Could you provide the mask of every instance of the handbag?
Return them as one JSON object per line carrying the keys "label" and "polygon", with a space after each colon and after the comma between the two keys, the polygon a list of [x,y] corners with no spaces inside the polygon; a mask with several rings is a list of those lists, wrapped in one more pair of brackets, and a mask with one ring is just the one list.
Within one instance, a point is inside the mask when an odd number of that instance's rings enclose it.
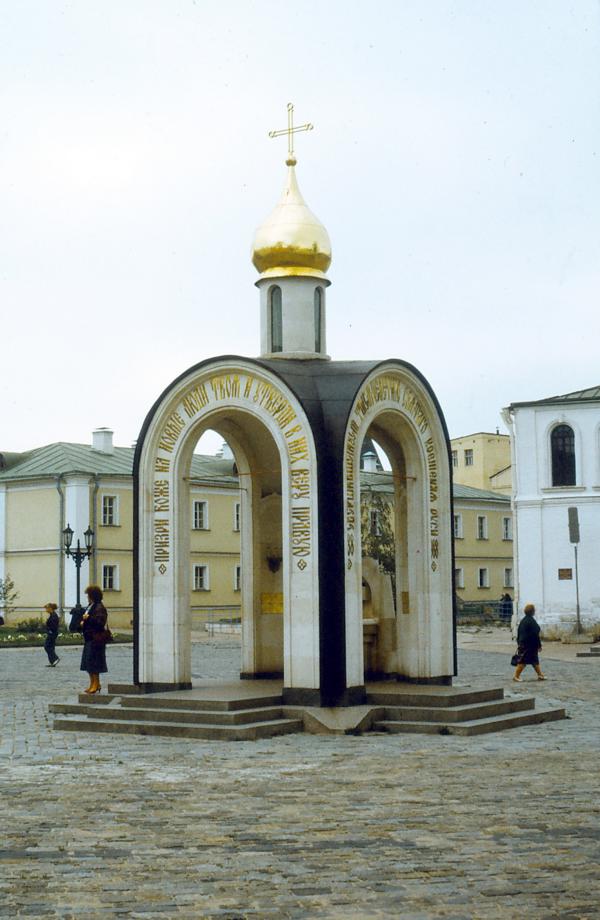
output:
{"label": "handbag", "polygon": [[92,640],[95,644],[100,645],[104,645],[112,643],[115,640],[111,631],[107,626],[102,631],[95,633]]}
{"label": "handbag", "polygon": [[516,653],[512,655],[511,660],[511,666],[515,666],[519,664],[520,656]]}

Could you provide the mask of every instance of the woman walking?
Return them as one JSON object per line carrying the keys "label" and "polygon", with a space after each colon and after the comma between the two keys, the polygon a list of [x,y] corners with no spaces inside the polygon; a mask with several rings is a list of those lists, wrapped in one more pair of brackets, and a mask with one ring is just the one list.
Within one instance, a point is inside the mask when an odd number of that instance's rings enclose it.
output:
{"label": "woman walking", "polygon": [[524,616],[519,623],[517,637],[517,662],[513,681],[521,682],[521,674],[527,665],[533,665],[539,680],[546,680],[539,663],[539,652],[542,647],[540,640],[540,627],[534,617],[535,609],[534,604],[527,604],[524,608]]}
{"label": "woman walking", "polygon": [[53,603],[47,603],[44,608],[48,616],[45,626],[46,632],[46,639],[44,644],[44,648],[47,654],[49,663],[46,667],[55,667],[60,660],[55,651],[55,644],[58,636],[59,628],[59,618],[57,612],[57,604]]}
{"label": "woman walking", "polygon": [[84,641],[80,670],[88,672],[90,680],[89,686],[84,693],[93,694],[101,690],[99,675],[107,672],[106,655],[105,651],[107,638],[111,634],[107,629],[107,612],[102,602],[103,594],[101,589],[94,584],[85,589],[88,599],[88,606],[82,618],[81,627],[83,633]]}

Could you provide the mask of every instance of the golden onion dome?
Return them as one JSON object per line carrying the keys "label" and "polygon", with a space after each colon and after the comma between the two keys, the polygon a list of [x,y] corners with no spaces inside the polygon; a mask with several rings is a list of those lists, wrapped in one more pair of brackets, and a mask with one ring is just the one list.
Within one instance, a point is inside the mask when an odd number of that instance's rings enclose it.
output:
{"label": "golden onion dome", "polygon": [[313,276],[324,278],[332,259],[330,239],[325,228],[307,206],[300,192],[295,173],[295,158],[289,158],[287,180],[280,201],[269,216],[256,231],[252,249],[252,262],[263,278],[282,276]]}

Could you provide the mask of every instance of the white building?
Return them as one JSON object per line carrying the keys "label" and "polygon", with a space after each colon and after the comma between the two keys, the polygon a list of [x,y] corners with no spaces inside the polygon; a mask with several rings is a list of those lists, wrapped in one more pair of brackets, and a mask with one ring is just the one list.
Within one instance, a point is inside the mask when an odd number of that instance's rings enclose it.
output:
{"label": "white building", "polygon": [[547,626],[554,625],[565,631],[573,629],[576,622],[576,573],[574,545],[569,541],[568,508],[577,508],[580,531],[578,550],[578,575],[581,619],[584,627],[600,622],[600,386],[537,401],[513,403],[503,411],[503,417],[512,434],[513,496],[513,516],[515,527],[516,600],[520,611],[527,602],[535,603],[540,623]]}

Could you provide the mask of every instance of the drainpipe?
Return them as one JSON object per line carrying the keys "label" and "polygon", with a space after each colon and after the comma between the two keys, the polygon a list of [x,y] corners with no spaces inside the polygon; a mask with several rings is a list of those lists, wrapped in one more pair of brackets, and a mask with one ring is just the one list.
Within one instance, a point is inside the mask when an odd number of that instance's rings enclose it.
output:
{"label": "drainpipe", "polygon": [[64,621],[64,574],[63,551],[63,530],[65,526],[64,518],[65,500],[64,492],[62,487],[63,479],[63,474],[57,475],[56,488],[59,494],[59,518],[58,551],[58,605],[61,617]]}
{"label": "drainpipe", "polygon": [[518,524],[516,503],[517,487],[517,467],[516,444],[514,420],[514,414],[509,406],[501,410],[501,417],[510,434],[511,454],[511,476],[512,480],[511,501],[513,536],[513,575],[514,581],[513,596],[513,614],[511,622],[512,637],[516,640],[519,620],[520,586],[518,556]]}
{"label": "drainpipe", "polygon": [[94,486],[92,496],[92,522],[91,526],[94,533],[95,543],[94,553],[92,555],[90,560],[91,574],[91,584],[97,584],[97,551],[98,545],[97,522],[97,496],[99,489],[99,482],[100,478],[98,474],[94,474],[93,479],[89,483],[94,482]]}

